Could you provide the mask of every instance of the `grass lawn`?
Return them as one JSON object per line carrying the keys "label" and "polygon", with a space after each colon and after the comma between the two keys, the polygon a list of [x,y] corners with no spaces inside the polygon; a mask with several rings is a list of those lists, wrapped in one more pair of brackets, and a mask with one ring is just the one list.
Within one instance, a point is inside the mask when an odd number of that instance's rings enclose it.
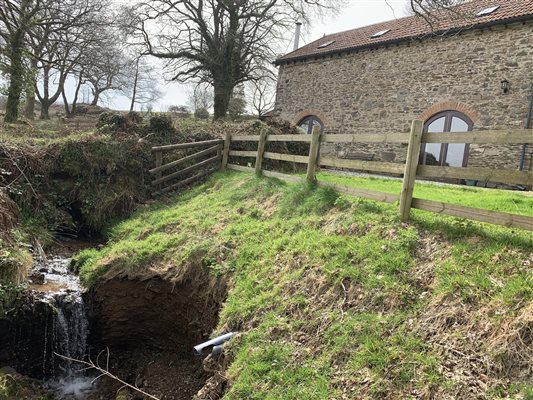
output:
{"label": "grass lawn", "polygon": [[[472,207],[524,215],[533,216],[533,193],[516,191],[480,188],[455,185],[448,185],[417,180],[415,185],[414,196],[418,198],[438,201]],[[318,180],[353,187],[374,190],[394,194],[400,194],[402,190],[402,180],[373,177],[360,177],[340,175],[332,173],[324,172],[317,175]]]}
{"label": "grass lawn", "polygon": [[[221,311],[217,332],[240,331],[226,349],[229,362],[223,373],[229,384],[224,399],[322,400],[327,399],[431,399],[509,399],[532,398],[533,388],[527,378],[533,359],[530,330],[533,319],[533,240],[531,233],[415,211],[413,220],[406,224],[399,222],[398,206],[341,195],[330,188],[317,188],[304,184],[286,184],[277,180],[228,171],[215,174],[207,183],[138,211],[133,217],[108,228],[109,244],[100,250],[87,250],[76,256],[75,265],[87,287],[118,275],[133,278],[149,273],[168,276],[193,268],[208,268],[214,276],[225,276],[231,283],[227,299]],[[531,214],[531,198],[505,192],[443,187],[421,184],[416,195],[437,200],[464,200],[462,204],[480,206],[480,192],[493,209]],[[319,179],[398,193],[400,182],[375,179],[346,178],[321,174]]]}

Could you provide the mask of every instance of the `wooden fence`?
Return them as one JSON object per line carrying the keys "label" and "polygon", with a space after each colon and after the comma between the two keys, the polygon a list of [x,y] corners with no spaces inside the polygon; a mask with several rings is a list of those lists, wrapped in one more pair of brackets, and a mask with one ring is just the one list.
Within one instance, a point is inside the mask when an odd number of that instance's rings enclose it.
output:
{"label": "wooden fence", "polygon": [[[225,139],[222,161],[222,168],[254,173],[277,178],[291,182],[302,182],[305,178],[262,169],[264,159],[285,161],[307,165],[306,180],[320,186],[329,186],[340,192],[383,202],[392,203],[399,201],[401,221],[409,220],[411,208],[484,222],[533,231],[533,217],[500,212],[417,198],[412,198],[417,177],[428,178],[441,178],[470,179],[528,186],[533,185],[533,173],[529,171],[505,170],[491,168],[418,165],[421,143],[458,143],[481,144],[518,145],[533,143],[533,130],[478,131],[454,133],[423,133],[423,122],[416,120],[412,122],[411,133],[371,134],[322,134],[317,126],[310,135],[272,135],[242,136],[228,134]],[[317,181],[315,173],[320,166],[353,169],[381,173],[398,174],[403,175],[402,191],[398,195],[371,190],[350,187]],[[319,147],[324,143],[408,144],[407,155],[405,164],[386,162],[341,159],[333,157],[323,157],[319,155]],[[309,142],[310,148],[308,156],[277,153],[265,151],[267,142]],[[257,142],[257,151],[240,151],[231,149],[232,142]],[[244,157],[255,158],[255,168],[228,163],[229,157]]]}
{"label": "wooden fence", "polygon": [[[423,121],[415,120],[412,125],[410,133],[360,134],[321,134],[320,129],[316,126],[311,135],[268,135],[264,133],[254,136],[235,135],[227,134],[224,140],[212,140],[153,147],[152,150],[155,155],[156,165],[150,172],[154,177],[152,184],[156,189],[155,194],[165,193],[186,185],[221,168],[247,172],[278,178],[290,182],[310,182],[319,186],[331,187],[340,192],[373,200],[391,203],[399,202],[401,220],[405,222],[409,219],[412,208],[489,223],[533,231],[533,217],[500,212],[417,198],[412,198],[417,177],[426,178],[439,178],[470,179],[528,186],[533,186],[533,173],[529,171],[505,170],[491,168],[418,165],[420,151],[422,143],[456,143],[512,145],[533,144],[533,130],[480,131],[455,133],[423,133]],[[366,189],[357,188],[317,181],[316,171],[320,166],[352,169],[373,172],[403,175],[402,191],[398,195]],[[320,156],[320,146],[326,143],[408,144],[406,163],[352,160]],[[276,160],[307,165],[306,178],[263,169],[263,160]],[[269,142],[296,142],[309,143],[309,152],[306,156],[265,151]],[[187,151],[200,148],[204,149],[163,164],[163,155],[174,150]],[[255,159],[254,168],[228,163],[230,157],[243,157]],[[231,150],[233,142],[257,142],[257,150]],[[183,167],[176,171],[176,167]]]}
{"label": "wooden fence", "polygon": [[[197,142],[176,144],[152,147],[152,151],[155,156],[156,166],[148,172],[154,176],[152,184],[156,190],[153,195],[165,193],[182,187],[202,177],[210,174],[220,169],[220,161],[222,158],[222,150],[223,140],[217,139]],[[163,164],[163,154],[178,150],[187,152],[190,149],[199,149],[205,148],[192,154],[186,154],[182,157],[172,161]],[[176,171],[176,167],[183,167]],[[196,162],[199,158],[201,161]]]}

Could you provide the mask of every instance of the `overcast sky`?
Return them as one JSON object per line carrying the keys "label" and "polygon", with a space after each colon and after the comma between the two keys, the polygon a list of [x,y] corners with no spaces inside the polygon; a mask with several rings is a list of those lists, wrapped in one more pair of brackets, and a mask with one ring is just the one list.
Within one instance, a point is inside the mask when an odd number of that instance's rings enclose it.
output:
{"label": "overcast sky", "polygon": [[[315,20],[311,27],[307,27],[304,31],[300,42],[300,46],[322,37],[323,35],[351,29],[375,23],[404,17],[406,8],[406,0],[348,0],[346,5],[338,15],[324,18],[323,20]],[[165,111],[169,105],[180,105],[186,103],[185,89],[182,85],[162,81],[160,87],[165,94],[154,109]],[[129,109],[129,103],[126,98],[114,98],[109,105],[111,108],[122,109]],[[287,45],[286,53],[292,49],[292,43]],[[292,37],[294,32],[287,34]]]}

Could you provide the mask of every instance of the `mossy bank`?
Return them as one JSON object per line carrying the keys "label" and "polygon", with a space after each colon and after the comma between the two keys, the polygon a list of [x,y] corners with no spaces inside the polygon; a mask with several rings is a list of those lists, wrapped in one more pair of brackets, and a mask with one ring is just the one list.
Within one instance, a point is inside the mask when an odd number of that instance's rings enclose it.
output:
{"label": "mossy bank", "polygon": [[[531,382],[533,360],[531,327],[533,323],[532,234],[415,211],[412,224],[401,224],[395,206],[340,195],[333,190],[302,185],[287,185],[276,180],[237,173],[218,173],[207,183],[136,212],[133,217],[109,228],[107,247],[84,251],[77,256],[74,264],[86,285],[94,291],[117,279],[135,280],[156,279],[179,282],[197,271],[208,274],[214,282],[225,280],[228,288],[215,333],[238,331],[215,366],[221,373],[212,376],[196,398],[257,399],[479,399],[513,399],[533,397]],[[491,199],[494,194],[501,210],[512,209],[514,196],[501,192],[482,192]],[[520,197],[522,209],[533,215],[532,197]]]}

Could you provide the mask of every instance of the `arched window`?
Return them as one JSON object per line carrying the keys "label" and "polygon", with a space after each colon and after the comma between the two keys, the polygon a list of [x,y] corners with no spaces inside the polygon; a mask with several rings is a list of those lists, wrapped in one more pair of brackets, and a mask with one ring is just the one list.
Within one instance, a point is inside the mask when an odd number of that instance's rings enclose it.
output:
{"label": "arched window", "polygon": [[307,116],[299,122],[298,126],[303,129],[306,134],[311,134],[314,126],[320,126],[322,132],[323,128],[323,124],[321,120],[318,117],[314,116]]}
{"label": "arched window", "polygon": [[[420,159],[420,164],[459,167],[466,167],[468,162],[469,148],[469,144],[455,143],[450,144],[444,143],[429,143],[422,145]],[[445,111],[435,115],[425,122],[424,129],[425,133],[462,132],[472,131],[473,127],[473,123],[471,119],[462,113],[455,111]]]}

